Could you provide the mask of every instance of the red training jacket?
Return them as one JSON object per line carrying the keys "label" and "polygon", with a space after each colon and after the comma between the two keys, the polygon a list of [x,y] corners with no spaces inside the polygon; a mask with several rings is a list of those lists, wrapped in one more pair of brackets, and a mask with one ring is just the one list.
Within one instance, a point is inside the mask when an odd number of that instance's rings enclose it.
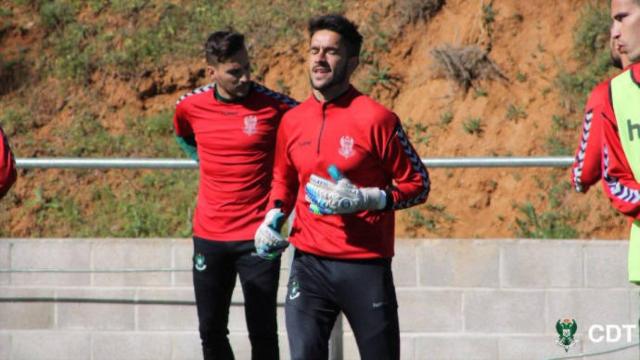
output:
{"label": "red training jacket", "polygon": [[[602,162],[603,186],[607,195],[610,199],[614,208],[626,215],[636,219],[640,219],[640,181],[636,180],[630,167],[621,144],[618,134],[618,127],[610,96],[609,96],[603,108],[602,116],[604,120],[602,126],[603,137],[602,158]],[[640,64],[634,64],[627,71],[631,71],[635,82],[640,86]],[[629,74],[625,71],[621,74]],[[608,87],[610,95],[610,84]]]}
{"label": "red training jacket", "polygon": [[394,214],[392,210],[368,211],[345,215],[315,215],[308,210],[310,204],[305,200],[304,187],[312,173],[330,179],[326,169],[333,164],[358,187],[376,187],[389,190],[389,207],[396,209],[406,208],[426,201],[430,185],[427,171],[406,136],[396,115],[352,87],[344,94],[329,102],[320,102],[313,96],[284,115],[278,134],[270,205],[277,200],[283,201],[283,208],[287,213],[295,206],[295,217],[289,240],[297,249],[321,256],[344,259],[391,257],[394,253]]}
{"label": "red training jacket", "polygon": [[602,118],[603,109],[609,98],[609,79],[600,83],[594,88],[590,94],[585,107],[582,131],[579,145],[576,151],[573,165],[571,171],[571,181],[573,186],[576,191],[586,193],[590,187],[599,181],[601,177],[602,121],[606,121]]}
{"label": "red training jacket", "polygon": [[174,118],[174,124],[176,135],[184,137],[195,135],[200,168],[200,178],[198,196],[193,222],[193,232],[195,236],[209,240],[228,241],[252,240],[259,225],[263,220],[268,199],[271,180],[276,133],[281,118],[284,112],[297,103],[293,100],[254,83],[250,93],[239,102],[223,102],[216,99],[213,84],[202,87],[180,98],[177,103]]}
{"label": "red training jacket", "polygon": [[13,155],[9,146],[8,140],[6,136],[1,127],[0,128],[0,198],[2,198],[9,190],[16,180],[17,176],[15,165],[15,160]]}

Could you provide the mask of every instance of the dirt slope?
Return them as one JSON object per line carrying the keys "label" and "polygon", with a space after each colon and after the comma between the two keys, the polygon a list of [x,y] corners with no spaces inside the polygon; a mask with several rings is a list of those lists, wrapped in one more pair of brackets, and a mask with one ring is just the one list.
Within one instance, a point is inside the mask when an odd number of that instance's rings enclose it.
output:
{"label": "dirt slope", "polygon": [[[389,50],[376,53],[391,80],[372,86],[371,94],[396,112],[405,123],[419,152],[423,157],[524,156],[546,156],[548,139],[553,134],[553,116],[568,116],[573,123],[579,123],[581,116],[563,106],[555,78],[559,70],[576,68],[572,56],[573,32],[580,9],[588,0],[538,1],[503,0],[491,3],[493,18],[489,23],[483,8],[490,2],[477,0],[448,0],[442,9],[428,21],[420,21],[396,28],[388,21],[398,5],[391,1],[347,1],[346,15],[356,20],[367,35],[375,32],[369,20],[374,16],[381,16],[380,26],[392,35],[384,40]],[[432,191],[426,206],[399,214],[398,236],[407,236],[473,238],[492,238],[513,237],[518,231],[517,218],[532,226],[532,219],[521,208],[531,202],[538,216],[561,216],[568,211],[574,214],[566,221],[582,238],[625,238],[625,220],[611,209],[598,186],[587,195],[575,194],[566,187],[568,169],[431,169]],[[101,125],[115,133],[127,131],[126,119],[132,116],[153,114],[166,109],[183,93],[205,83],[202,60],[194,58],[133,78],[124,78],[95,72],[90,85],[100,96],[100,104],[96,111],[101,114]],[[12,215],[0,217],[1,226],[11,226],[9,233],[19,236],[30,236],[29,228],[36,219],[34,213],[18,210],[27,203],[18,198],[29,197],[33,188],[39,186],[61,192],[105,180],[115,188],[128,186],[123,172],[110,172],[98,179],[75,178],[66,172],[50,171],[26,175],[14,190],[13,208],[5,207]],[[443,77],[436,69],[431,51],[444,43],[455,46],[476,45],[485,50],[506,78],[478,82],[466,93],[452,81]],[[304,47],[281,44],[273,48],[261,51],[255,58],[257,77],[275,90],[286,88],[297,100],[306,98],[309,92],[305,72]],[[54,129],[73,120],[75,98],[87,96],[81,86],[70,88],[66,94],[48,94],[46,90],[54,85],[44,80],[35,83],[31,91],[43,101],[33,101],[50,115],[34,126],[32,140],[45,143],[43,151],[20,152],[27,140],[19,136],[13,141],[18,157],[53,155],[46,150],[46,142],[61,142]],[[44,37],[36,28],[25,36],[15,29],[1,41],[3,49],[15,49],[32,45]],[[371,79],[371,65],[363,65],[353,82],[361,88]],[[96,212],[88,198],[82,205],[83,211]],[[1,95],[6,99],[25,95],[25,91]],[[33,14],[21,13],[26,25]],[[469,131],[473,119],[478,127],[476,132]],[[517,108],[517,117],[508,112]],[[579,130],[575,129],[575,141]]]}

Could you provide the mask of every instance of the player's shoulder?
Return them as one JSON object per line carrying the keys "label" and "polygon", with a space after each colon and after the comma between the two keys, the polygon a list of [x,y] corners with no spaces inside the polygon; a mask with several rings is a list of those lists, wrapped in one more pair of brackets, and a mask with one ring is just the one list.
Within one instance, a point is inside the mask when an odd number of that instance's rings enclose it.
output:
{"label": "player's shoulder", "polygon": [[276,105],[284,105],[289,108],[294,108],[299,104],[298,101],[282,93],[273,90],[269,88],[264,85],[253,82],[253,90],[257,96],[261,97],[263,101],[272,103]]}
{"label": "player's shoulder", "polygon": [[398,117],[394,112],[372,98],[365,94],[360,93],[354,97],[351,108],[355,112],[374,124],[394,126],[397,122]]}
{"label": "player's shoulder", "polygon": [[585,112],[591,111],[600,106],[606,104],[609,99],[609,88],[611,79],[607,79],[597,84],[591,91],[585,105]]}
{"label": "player's shoulder", "polygon": [[204,97],[213,96],[214,84],[212,83],[197,88],[190,91],[182,95],[176,102],[176,107],[180,106],[184,106],[190,103],[195,102]]}
{"label": "player's shoulder", "polygon": [[639,86],[640,86],[640,63],[636,63],[631,65],[626,68],[620,73],[613,77],[610,81],[610,83],[612,83],[618,79],[625,78],[625,79],[629,79],[630,78],[633,82]]}
{"label": "player's shoulder", "polygon": [[318,101],[311,95],[305,100],[299,103],[293,108],[286,112],[283,117],[283,123],[287,119],[292,119],[301,117],[305,118],[309,117],[310,114],[314,113],[313,109],[319,106]]}

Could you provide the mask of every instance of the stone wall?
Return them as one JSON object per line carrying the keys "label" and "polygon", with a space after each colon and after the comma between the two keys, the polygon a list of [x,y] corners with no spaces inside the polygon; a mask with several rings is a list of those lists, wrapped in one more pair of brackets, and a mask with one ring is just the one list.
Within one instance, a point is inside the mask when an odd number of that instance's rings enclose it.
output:
{"label": "stone wall", "polygon": [[[638,341],[638,328],[634,329],[630,343],[625,332],[617,342],[590,341],[587,330],[593,325],[610,326],[610,340],[616,340],[616,329],[637,324],[640,304],[637,288],[626,283],[627,241],[537,240],[397,240],[394,262],[394,277],[398,293],[403,359],[547,359],[565,355],[565,351],[556,344],[555,322],[562,317],[575,318],[578,324],[577,343],[567,355],[606,350]],[[200,359],[195,307],[191,305],[165,305],[64,302],[10,302],[7,298],[105,299],[125,300],[171,300],[194,301],[190,271],[174,272],[114,273],[89,272],[77,273],[0,273],[0,326],[0,360],[65,359],[115,360],[120,359]],[[150,269],[190,269],[192,248],[189,239],[0,239],[0,269]],[[242,307],[234,304],[231,310],[229,329],[237,359],[250,359],[250,352]],[[358,359],[357,347],[345,320],[344,359]],[[282,359],[289,359],[282,307],[278,308]],[[638,347],[618,353],[589,359],[638,359]],[[280,300],[284,300],[288,263],[285,259],[282,270]],[[595,340],[605,337],[606,332],[594,327]],[[242,303],[242,293],[236,290],[233,302]]]}

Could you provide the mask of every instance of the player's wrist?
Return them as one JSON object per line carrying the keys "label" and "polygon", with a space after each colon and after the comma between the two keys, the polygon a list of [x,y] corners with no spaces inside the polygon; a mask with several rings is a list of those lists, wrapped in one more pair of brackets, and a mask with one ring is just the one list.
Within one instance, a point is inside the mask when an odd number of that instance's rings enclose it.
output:
{"label": "player's wrist", "polygon": [[366,206],[365,204],[366,209],[371,210],[381,210],[385,208],[387,204],[387,195],[385,191],[378,188],[362,188],[360,189],[365,197],[366,201]]}

